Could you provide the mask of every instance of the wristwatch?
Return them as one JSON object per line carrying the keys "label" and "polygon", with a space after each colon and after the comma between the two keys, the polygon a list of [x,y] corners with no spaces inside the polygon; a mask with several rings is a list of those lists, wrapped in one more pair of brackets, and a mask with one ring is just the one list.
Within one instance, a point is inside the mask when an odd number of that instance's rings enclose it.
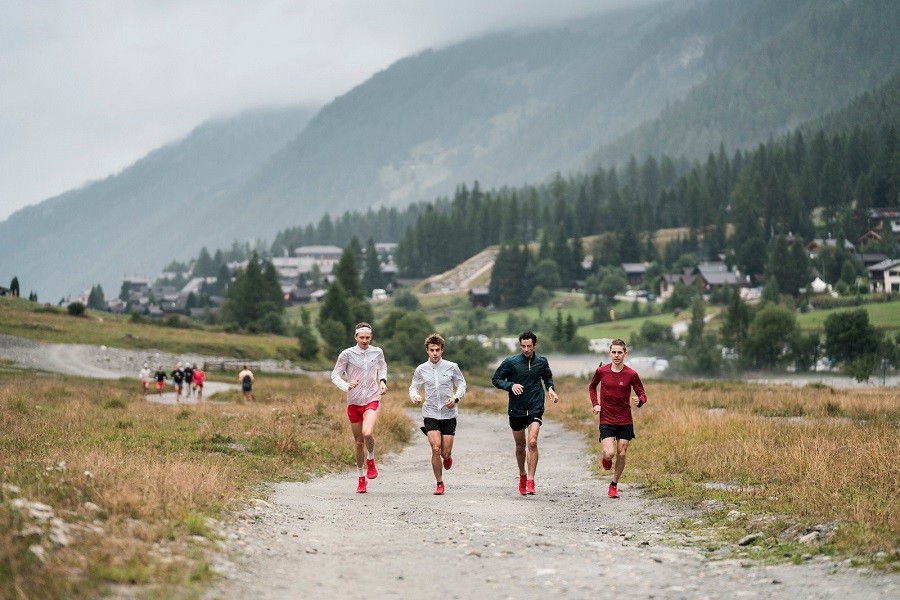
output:
{"label": "wristwatch", "polygon": [[454,397],[454,403],[457,404],[459,403],[460,399],[458,397]]}

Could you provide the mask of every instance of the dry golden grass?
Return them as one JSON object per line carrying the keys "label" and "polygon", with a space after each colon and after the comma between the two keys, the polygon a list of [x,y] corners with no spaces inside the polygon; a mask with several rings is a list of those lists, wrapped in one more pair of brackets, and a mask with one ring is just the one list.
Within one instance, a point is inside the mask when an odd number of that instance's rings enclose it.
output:
{"label": "dry golden grass", "polygon": [[[212,575],[206,559],[215,530],[208,521],[246,503],[266,482],[302,479],[318,473],[353,467],[352,440],[346,420],[345,398],[327,379],[268,378],[257,387],[258,403],[242,404],[239,391],[224,395],[233,402],[186,406],[165,406],[141,401],[132,380],[104,382],[12,371],[0,373],[0,576],[0,598],[55,597],[94,597],[108,585],[148,584],[165,597],[192,597]],[[716,499],[746,516],[727,522],[726,534],[733,537],[768,527],[771,535],[791,525],[839,524],[838,532],[826,548],[858,556],[884,551],[893,569],[900,535],[900,470],[894,453],[900,445],[900,397],[894,389],[841,390],[748,385],[728,382],[679,384],[647,381],[650,403],[635,414],[638,438],[631,447],[624,481],[643,482],[653,494],[693,501]],[[547,415],[584,434],[585,444],[596,453],[596,420],[591,416],[585,380],[559,379],[560,404],[548,406]],[[402,392],[393,391],[383,406],[376,432],[379,453],[395,452],[410,440],[413,431]],[[506,394],[477,384],[482,378],[473,375],[465,409],[505,412]],[[30,515],[24,500],[46,504],[58,521]],[[708,489],[703,483],[725,483],[732,488]]]}
{"label": "dry golden grass", "polygon": [[[820,387],[765,386],[723,382],[668,383],[647,381],[649,403],[634,413],[637,438],[630,447],[624,479],[646,483],[651,493],[693,501],[723,499],[728,510],[736,508],[747,515],[730,530],[734,538],[748,532],[737,526],[759,530],[766,521],[757,517],[772,516],[769,534],[789,524],[808,525],[839,524],[829,548],[857,555],[888,554],[881,561],[896,564],[900,547],[900,461],[896,458],[900,442],[900,396],[896,389],[875,388],[843,390]],[[558,387],[563,399],[551,413],[571,427],[584,432],[596,453],[596,421],[590,417],[586,383],[568,380]],[[722,484],[723,489],[711,489],[704,484]]]}
{"label": "dry golden grass", "polygon": [[[0,598],[61,597],[92,597],[107,584],[147,583],[171,587],[164,596],[192,594],[191,582],[208,580],[211,572],[204,558],[204,537],[215,536],[205,520],[241,505],[266,482],[303,479],[313,474],[353,466],[352,439],[346,419],[346,398],[327,380],[272,378],[259,385],[256,403],[170,406],[142,402],[131,381],[93,382],[82,379],[28,374],[0,373],[0,581]],[[411,425],[400,403],[384,402],[376,431],[379,453],[395,452],[411,438]],[[44,503],[57,521],[30,516],[21,501]],[[54,531],[64,531],[66,544]]]}

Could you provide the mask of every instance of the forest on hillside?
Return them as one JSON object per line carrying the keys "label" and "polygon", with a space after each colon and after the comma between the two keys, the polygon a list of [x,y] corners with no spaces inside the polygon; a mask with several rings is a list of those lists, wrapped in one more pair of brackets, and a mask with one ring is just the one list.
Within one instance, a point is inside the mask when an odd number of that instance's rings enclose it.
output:
{"label": "forest on hillside", "polygon": [[[750,278],[762,275],[772,261],[769,255],[779,235],[801,242],[830,237],[850,240],[854,245],[868,229],[867,208],[897,206],[900,195],[900,143],[897,125],[900,121],[900,76],[895,76],[875,92],[865,94],[845,109],[817,122],[817,130],[807,126],[749,151],[727,154],[723,146],[701,163],[667,156],[631,159],[624,168],[602,168],[565,178],[559,175],[545,185],[482,190],[477,182],[459,186],[453,197],[411,205],[406,210],[385,209],[346,213],[334,220],[326,214],[317,225],[283,230],[274,240],[270,253],[280,255],[304,244],[347,244],[352,238],[399,242],[397,261],[402,277],[424,277],[445,271],[490,246],[540,242],[542,258],[552,258],[558,266],[562,283],[581,277],[580,239],[600,235],[603,242],[593,247],[594,269],[626,262],[654,262],[669,270],[682,255],[692,252],[700,261],[724,256]],[[687,234],[661,245],[655,241],[659,230],[685,227]],[[894,240],[887,238],[868,250],[896,257]],[[783,292],[795,294],[806,281],[783,281]],[[835,281],[835,273],[822,273]]]}

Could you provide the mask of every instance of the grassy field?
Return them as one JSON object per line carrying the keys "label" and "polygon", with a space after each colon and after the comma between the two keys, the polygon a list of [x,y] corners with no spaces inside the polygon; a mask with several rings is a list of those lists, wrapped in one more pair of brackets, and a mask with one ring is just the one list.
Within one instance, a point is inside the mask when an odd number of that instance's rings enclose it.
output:
{"label": "grassy field", "polygon": [[825,321],[830,314],[837,312],[846,312],[862,308],[866,308],[871,323],[878,329],[895,332],[900,328],[900,300],[865,304],[859,307],[824,309],[798,314],[797,319],[798,326],[802,329],[809,331],[823,331]]}
{"label": "grassy field", "polygon": [[52,343],[73,343],[97,345],[129,349],[153,349],[174,353],[192,353],[250,359],[295,359],[299,343],[292,337],[269,335],[238,335],[203,327],[177,329],[153,321],[135,322],[128,317],[104,312],[87,311],[84,317],[69,316],[64,308],[49,307],[17,298],[0,297],[0,333]]}
{"label": "grassy field", "polygon": [[[259,402],[244,404],[236,390],[201,406],[170,406],[141,402],[130,379],[103,384],[78,378],[24,372],[0,363],[0,581],[0,598],[43,597],[94,598],[110,585],[139,585],[148,597],[197,598],[213,576],[209,561],[217,533],[216,521],[264,494],[266,482],[301,479],[353,465],[344,397],[328,380],[273,376],[254,388]],[[800,561],[810,553],[846,555],[887,570],[899,569],[900,477],[895,454],[900,442],[900,399],[895,390],[875,388],[836,392],[826,387],[757,386],[724,382],[653,383],[647,387],[651,402],[636,413],[637,440],[631,446],[624,483],[643,483],[650,494],[710,508],[702,518],[692,518],[684,527],[702,530],[727,548],[746,533],[764,533],[751,549],[753,558]],[[591,415],[584,380],[561,378],[557,384],[562,401],[548,408],[547,416],[582,434],[586,450],[597,454],[596,421]],[[403,411],[408,404],[403,393],[387,396],[378,426],[379,454],[397,451],[410,441],[414,429]],[[465,410],[504,411],[505,403],[485,390],[486,376],[472,376]],[[785,532],[803,532],[816,526],[833,533],[817,544],[802,544]]]}
{"label": "grassy field", "polygon": [[[266,482],[301,479],[354,465],[344,397],[329,381],[298,378],[268,378],[254,389],[258,402],[243,404],[237,391],[224,396],[225,404],[170,406],[142,402],[131,381],[115,381],[99,387],[96,382],[77,378],[17,372],[8,365],[0,365],[0,540],[0,598],[95,598],[110,585],[142,584],[145,597],[195,598],[213,575],[208,561],[217,530],[213,521],[265,494],[262,487]],[[411,438],[411,425],[399,405],[388,404],[380,415],[378,429],[379,453],[397,451]],[[355,477],[348,477],[348,486],[355,489]]]}

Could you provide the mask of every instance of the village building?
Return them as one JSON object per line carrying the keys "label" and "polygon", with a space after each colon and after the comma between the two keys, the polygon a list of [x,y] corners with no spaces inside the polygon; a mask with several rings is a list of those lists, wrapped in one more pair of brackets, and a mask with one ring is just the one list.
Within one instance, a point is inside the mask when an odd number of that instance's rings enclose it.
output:
{"label": "village building", "polygon": [[875,293],[884,292],[895,293],[900,292],[900,259],[888,259],[867,268],[869,276],[869,287],[871,292]]}
{"label": "village building", "polygon": [[489,292],[489,287],[477,287],[469,289],[469,297],[470,305],[474,308],[481,307],[486,308],[490,305]]}

